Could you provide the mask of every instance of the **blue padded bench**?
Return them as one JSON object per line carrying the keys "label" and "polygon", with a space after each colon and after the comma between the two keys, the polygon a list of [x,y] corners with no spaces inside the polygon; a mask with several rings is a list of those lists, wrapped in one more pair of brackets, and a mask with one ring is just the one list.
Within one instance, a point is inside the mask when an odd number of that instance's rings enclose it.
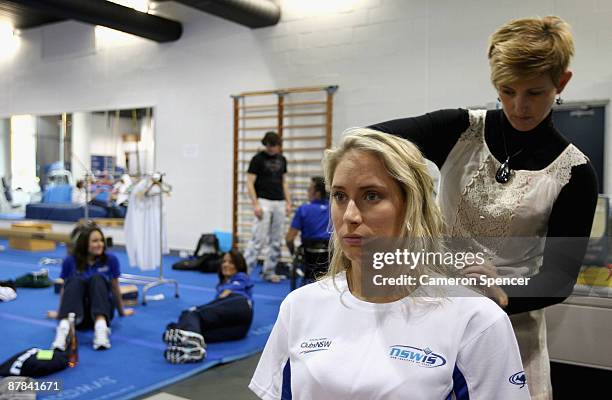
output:
{"label": "blue padded bench", "polygon": [[[85,216],[85,205],[58,203],[34,203],[26,205],[26,219],[51,220],[59,221],[76,222]],[[97,206],[89,205],[89,218],[102,218],[107,217],[107,212],[104,208]]]}

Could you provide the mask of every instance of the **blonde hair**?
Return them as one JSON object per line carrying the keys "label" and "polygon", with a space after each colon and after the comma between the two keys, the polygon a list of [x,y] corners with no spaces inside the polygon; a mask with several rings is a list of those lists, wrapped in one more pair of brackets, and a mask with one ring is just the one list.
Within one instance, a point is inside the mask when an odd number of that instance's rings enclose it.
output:
{"label": "blonde hair", "polygon": [[541,18],[532,18],[513,20],[500,27],[491,35],[488,50],[488,57],[491,70],[491,80],[495,88],[517,81],[533,79],[543,74],[549,74],[555,86],[559,85],[561,75],[568,69],[570,60],[574,54],[574,44],[569,25],[559,17],[553,16],[548,16]]}
{"label": "blonde hair", "polygon": [[[418,248],[433,251],[437,250],[443,230],[442,216],[433,196],[433,183],[426,162],[418,148],[412,143],[407,140],[388,134],[365,128],[353,128],[345,131],[341,142],[337,148],[326,150],[323,163],[326,185],[329,191],[336,169],[347,153],[351,151],[361,151],[372,155],[382,162],[385,169],[398,185],[403,193],[404,197],[404,218],[400,235],[400,239],[418,240]],[[338,274],[350,268],[351,263],[342,250],[339,237],[334,230],[331,239],[331,259],[327,276],[333,278]],[[418,274],[424,272],[418,268],[414,272]]]}

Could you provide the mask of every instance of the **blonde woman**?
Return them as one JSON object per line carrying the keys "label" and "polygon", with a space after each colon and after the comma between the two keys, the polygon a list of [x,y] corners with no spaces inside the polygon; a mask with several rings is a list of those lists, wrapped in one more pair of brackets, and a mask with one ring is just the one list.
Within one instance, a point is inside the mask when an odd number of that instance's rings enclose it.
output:
{"label": "blonde woman", "polygon": [[[433,186],[425,161],[415,146],[400,138],[363,128],[348,131],[337,149],[327,150],[324,164],[326,181],[330,188],[333,250],[329,273],[321,280],[292,292],[283,302],[276,322],[249,387],[262,399],[346,399],[357,400],[413,398],[426,399],[466,398],[477,399],[529,399],[517,346],[508,317],[493,301],[463,289],[466,296],[435,299],[413,296],[419,288],[407,291],[389,290],[386,295],[371,293],[362,277],[373,269],[362,260],[366,243],[377,238],[396,238],[417,239],[428,250],[434,249],[441,234],[442,225],[439,211],[433,200]],[[425,270],[417,268],[416,277]]]}
{"label": "blonde woman", "polygon": [[471,267],[464,270],[467,275],[519,275],[531,278],[527,285],[503,286],[490,294],[511,317],[521,352],[532,397],[536,399],[552,399],[550,367],[546,341],[546,328],[543,308],[562,301],[571,294],[583,259],[592,223],[598,192],[597,179],[590,161],[555,128],[551,110],[555,102],[561,103],[561,94],[572,77],[569,64],[575,50],[569,25],[556,16],[509,21],[491,35],[488,52],[492,83],[498,94],[502,110],[470,111],[461,109],[436,111],[419,117],[401,119],[378,124],[372,128],[408,138],[423,151],[424,156],[437,164],[441,172],[440,204],[450,236],[474,238],[474,246],[483,245],[483,237],[494,238],[498,242],[488,247],[492,254],[502,251],[512,237],[532,237],[506,250],[506,256],[493,261],[490,267]]}

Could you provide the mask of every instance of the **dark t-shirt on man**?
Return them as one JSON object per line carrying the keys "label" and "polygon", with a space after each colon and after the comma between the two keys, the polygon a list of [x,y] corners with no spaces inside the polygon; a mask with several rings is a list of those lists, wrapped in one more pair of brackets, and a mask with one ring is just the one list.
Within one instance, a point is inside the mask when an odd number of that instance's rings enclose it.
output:
{"label": "dark t-shirt on man", "polygon": [[257,197],[270,200],[284,200],[283,181],[283,176],[287,171],[287,162],[284,156],[281,154],[270,155],[264,151],[260,151],[251,159],[248,170],[248,173],[256,175],[256,179],[254,184]]}

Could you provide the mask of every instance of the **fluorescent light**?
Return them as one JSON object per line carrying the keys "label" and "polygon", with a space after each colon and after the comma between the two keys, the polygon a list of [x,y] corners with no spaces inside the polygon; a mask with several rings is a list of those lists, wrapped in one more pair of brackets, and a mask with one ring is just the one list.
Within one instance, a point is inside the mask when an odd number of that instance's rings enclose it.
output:
{"label": "fluorescent light", "polygon": [[137,36],[127,33],[110,28],[101,26],[95,26],[95,34],[96,46],[100,48],[132,44],[143,40],[145,40]]}
{"label": "fluorescent light", "polygon": [[347,11],[365,2],[365,0],[283,0],[283,8],[290,8],[292,13],[297,13],[302,14],[305,16],[312,16],[317,14],[334,13],[334,12]]}
{"label": "fluorescent light", "polygon": [[147,13],[149,8],[149,0],[106,0],[126,7],[128,7],[144,13]]}
{"label": "fluorescent light", "polygon": [[5,59],[15,54],[19,46],[20,42],[19,35],[16,35],[14,28],[10,23],[6,22],[0,22],[0,58]]}

